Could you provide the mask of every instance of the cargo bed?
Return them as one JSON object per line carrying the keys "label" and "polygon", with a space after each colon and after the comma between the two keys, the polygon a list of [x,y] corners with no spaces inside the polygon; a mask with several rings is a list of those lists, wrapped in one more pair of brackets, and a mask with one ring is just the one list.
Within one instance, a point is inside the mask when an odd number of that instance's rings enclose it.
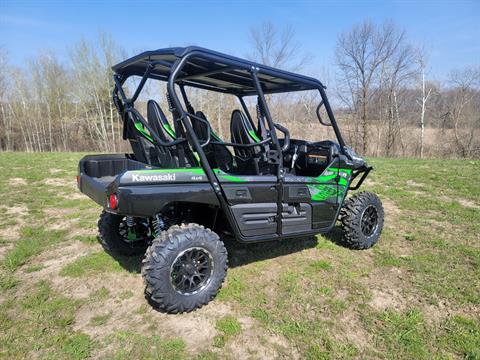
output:
{"label": "cargo bed", "polygon": [[[172,202],[191,201],[207,204],[218,205],[218,201],[201,168],[168,169],[162,169],[145,164],[132,159],[128,154],[108,154],[106,155],[87,155],[79,162],[79,177],[78,184],[80,191],[110,212],[126,215],[150,217],[162,210],[164,206]],[[114,209],[109,207],[108,200],[110,194],[115,194],[118,199],[118,207]]]}
{"label": "cargo bed", "polygon": [[80,191],[88,196],[100,205],[107,208],[107,189],[115,180],[120,175],[127,171],[132,170],[153,169],[145,164],[131,159],[125,154],[103,154],[101,155],[88,155],[81,159],[79,166],[79,187]]}

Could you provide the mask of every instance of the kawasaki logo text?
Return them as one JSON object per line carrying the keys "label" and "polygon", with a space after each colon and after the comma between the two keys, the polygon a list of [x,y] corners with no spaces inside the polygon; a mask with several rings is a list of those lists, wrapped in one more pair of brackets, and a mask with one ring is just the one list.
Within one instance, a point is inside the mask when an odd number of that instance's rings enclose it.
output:
{"label": "kawasaki logo text", "polygon": [[135,182],[142,182],[169,181],[175,181],[176,179],[176,174],[168,173],[169,174],[164,174],[146,175],[132,174],[132,181]]}

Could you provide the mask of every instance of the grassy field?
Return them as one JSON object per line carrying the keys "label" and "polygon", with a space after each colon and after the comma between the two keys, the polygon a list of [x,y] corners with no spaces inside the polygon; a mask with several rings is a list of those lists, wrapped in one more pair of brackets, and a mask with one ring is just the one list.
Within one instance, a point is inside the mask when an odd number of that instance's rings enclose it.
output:
{"label": "grassy field", "polygon": [[193,313],[173,316],[157,312],[148,305],[143,296],[143,284],[139,271],[141,258],[112,258],[102,250],[96,239],[96,221],[101,209],[77,191],[75,181],[76,167],[81,154],[22,154],[2,153],[0,159],[0,358],[13,359],[27,358],[70,359],[96,358],[121,359],[218,359],[272,358],[299,359],[359,358],[442,359],[460,358],[480,359],[480,161],[380,159],[372,160],[376,168],[365,187],[379,194],[384,204],[386,215],[385,229],[378,245],[368,251],[353,251],[336,244],[340,234],[337,228],[329,236],[244,247],[229,245],[230,265],[227,280],[218,297],[207,306]]}

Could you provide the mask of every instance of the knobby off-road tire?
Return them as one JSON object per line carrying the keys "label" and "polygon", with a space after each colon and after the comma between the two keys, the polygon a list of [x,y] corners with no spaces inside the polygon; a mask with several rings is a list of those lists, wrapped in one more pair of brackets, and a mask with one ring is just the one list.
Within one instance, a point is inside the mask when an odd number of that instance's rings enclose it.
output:
{"label": "knobby off-road tire", "polygon": [[343,240],[345,245],[353,249],[367,249],[372,247],[378,240],[383,228],[384,220],[384,212],[382,204],[377,195],[367,191],[357,193],[346,200],[340,214],[340,219],[343,231]]}
{"label": "knobby off-road tire", "polygon": [[127,256],[131,256],[144,254],[148,244],[145,240],[130,241],[121,235],[121,230],[124,226],[124,217],[122,216],[113,214],[103,211],[100,216],[98,223],[99,235],[99,240],[103,248],[110,253],[116,253]]}
{"label": "knobby off-road tire", "polygon": [[216,233],[197,224],[191,223],[173,226],[152,241],[151,246],[147,249],[142,268],[142,275],[146,284],[145,294],[150,303],[159,310],[169,313],[176,313],[189,312],[206,304],[216,296],[225,278],[228,264],[227,253],[223,243]]}

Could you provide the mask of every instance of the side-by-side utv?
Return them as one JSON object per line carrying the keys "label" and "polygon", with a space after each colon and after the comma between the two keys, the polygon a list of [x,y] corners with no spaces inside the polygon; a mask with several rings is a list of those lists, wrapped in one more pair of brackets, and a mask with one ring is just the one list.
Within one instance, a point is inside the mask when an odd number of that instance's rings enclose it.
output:
{"label": "side-by-side utv", "polygon": [[[132,154],[90,155],[83,158],[79,165],[79,189],[104,208],[99,221],[99,239],[106,250],[125,255],[145,254],[142,269],[147,298],[161,310],[173,313],[191,311],[209,302],[219,290],[227,272],[227,254],[222,239],[232,238],[243,243],[278,240],[329,232],[339,217],[343,228],[344,243],[355,249],[367,249],[377,242],[383,227],[383,209],[379,198],[371,192],[359,192],[347,199],[347,192],[358,188],[371,170],[364,160],[345,144],[325,93],[325,87],[318,80],[198,47],[169,48],[145,52],[115,65],[113,99],[123,122],[123,138],[131,142]],[[318,91],[321,99],[316,111],[321,125],[333,127],[337,141],[321,140],[314,142],[290,138],[289,130],[274,121],[269,109],[265,95],[309,90]],[[229,94],[238,98],[238,107],[230,114],[230,139],[221,139],[213,129],[206,115],[188,100],[187,87]],[[146,118],[134,107],[147,79],[166,82],[169,117],[154,98],[147,102]],[[142,77],[137,87],[129,97],[125,82],[131,76]],[[255,114],[250,114],[247,104],[256,104]],[[323,106],[326,114],[323,119],[320,111]]]}

